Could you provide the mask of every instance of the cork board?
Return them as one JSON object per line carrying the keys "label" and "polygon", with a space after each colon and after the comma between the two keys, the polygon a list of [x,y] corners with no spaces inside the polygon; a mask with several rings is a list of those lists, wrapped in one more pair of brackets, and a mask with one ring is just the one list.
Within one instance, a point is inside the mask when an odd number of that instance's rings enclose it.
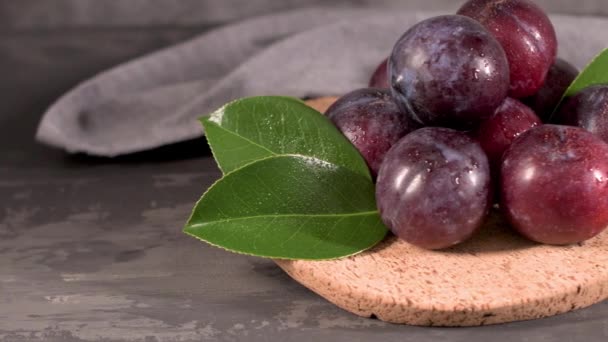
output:
{"label": "cork board", "polygon": [[[368,317],[374,316],[388,322],[426,326],[474,326],[546,317],[593,305],[608,298],[608,230],[595,238],[581,244],[569,246],[550,246],[533,243],[512,231],[496,210],[478,234],[465,243],[443,251],[429,251],[411,245],[391,236],[369,251],[347,258],[329,261],[275,260],[278,265],[295,280],[336,305],[357,315]],[[309,104],[322,111],[335,99],[324,97]]]}

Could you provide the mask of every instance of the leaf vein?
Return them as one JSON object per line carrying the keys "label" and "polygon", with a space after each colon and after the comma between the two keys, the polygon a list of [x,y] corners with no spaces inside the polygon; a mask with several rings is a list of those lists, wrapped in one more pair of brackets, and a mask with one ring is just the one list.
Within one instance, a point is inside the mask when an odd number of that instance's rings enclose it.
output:
{"label": "leaf vein", "polygon": [[205,226],[210,224],[223,223],[234,221],[239,221],[255,219],[262,218],[337,218],[341,219],[347,217],[352,217],[374,215],[378,214],[377,209],[372,211],[361,212],[353,213],[343,213],[321,214],[277,214],[261,215],[241,217],[226,219],[209,221],[205,222],[195,223],[190,224],[187,226],[194,228],[201,226]]}

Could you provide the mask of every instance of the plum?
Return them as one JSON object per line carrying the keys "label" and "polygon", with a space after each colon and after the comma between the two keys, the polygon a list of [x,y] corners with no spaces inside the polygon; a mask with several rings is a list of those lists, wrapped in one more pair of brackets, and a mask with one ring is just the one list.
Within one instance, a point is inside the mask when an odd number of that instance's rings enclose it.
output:
{"label": "plum", "polygon": [[509,96],[516,98],[522,98],[534,95],[542,86],[550,67],[555,61],[557,50],[557,40],[554,27],[544,11],[529,0],[469,0],[456,13],[470,17],[478,21],[492,33],[502,45],[509,61],[510,77],[510,87]]}
{"label": "plum", "polygon": [[413,245],[429,249],[441,249],[457,244],[467,239],[480,228],[489,209],[491,196],[489,163],[485,154],[479,145],[465,133],[447,128],[427,127],[418,130],[402,138],[387,154],[379,172],[376,188],[376,199],[381,218],[394,234]]}
{"label": "plum", "polygon": [[608,85],[596,85],[584,89],[575,95],[565,100],[565,102],[558,111],[553,119],[556,123],[581,127],[595,134],[606,142],[608,142]]}
{"label": "plum", "polygon": [[371,78],[369,83],[369,87],[376,88],[380,88],[387,89],[389,88],[388,75],[388,57],[381,62],[375,70]]}
{"label": "plum", "polygon": [[554,125],[542,125],[528,131],[515,140],[505,153],[501,170],[501,206],[513,227],[523,235],[537,242],[560,245],[578,243],[596,236],[608,226],[608,145],[591,133],[577,127]]}
{"label": "plum", "polygon": [[399,105],[405,110],[409,111],[415,120],[427,126],[442,126],[458,128],[469,128],[488,118],[507,96],[509,85],[509,73],[507,57],[499,43],[481,24],[467,17],[452,15],[431,18],[421,22],[409,29],[398,41],[394,47],[389,62],[389,77],[393,96]]}
{"label": "plum", "polygon": [[418,124],[409,119],[401,110],[392,99],[388,90],[375,88],[364,88],[350,92],[339,99],[327,109],[326,114],[341,132],[346,136],[362,155],[366,161],[373,176],[376,176],[385,154],[391,147],[395,143],[406,134],[418,128]]}
{"label": "plum", "polygon": [[555,63],[550,68],[543,85],[536,94],[522,101],[531,107],[543,122],[548,123],[554,111],[559,104],[566,90],[578,75],[578,70],[563,59],[557,58]]}
{"label": "plum", "polygon": [[504,102],[489,119],[482,123],[478,129],[476,135],[477,139],[487,155],[493,170],[499,170],[503,154],[506,150],[517,137],[526,131],[543,123],[541,121],[531,109],[519,101],[508,97]]}

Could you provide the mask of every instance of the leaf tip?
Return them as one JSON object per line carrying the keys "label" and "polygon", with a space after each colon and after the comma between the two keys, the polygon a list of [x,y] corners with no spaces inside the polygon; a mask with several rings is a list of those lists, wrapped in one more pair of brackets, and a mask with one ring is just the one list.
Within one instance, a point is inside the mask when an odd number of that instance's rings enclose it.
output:
{"label": "leaf tip", "polygon": [[191,226],[187,224],[182,228],[182,233],[189,235],[191,235],[190,228],[191,230]]}
{"label": "leaf tip", "polygon": [[239,100],[235,100],[226,104],[210,114],[209,115],[200,117],[199,120],[203,126],[204,128],[206,124],[210,123],[214,123],[220,125],[221,125],[223,118],[227,108],[236,102],[240,101]]}

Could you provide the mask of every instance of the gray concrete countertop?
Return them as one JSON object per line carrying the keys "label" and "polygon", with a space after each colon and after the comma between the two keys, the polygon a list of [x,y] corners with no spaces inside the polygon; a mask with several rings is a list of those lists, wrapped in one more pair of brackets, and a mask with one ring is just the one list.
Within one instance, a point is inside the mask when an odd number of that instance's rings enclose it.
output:
{"label": "gray concrete countertop", "polygon": [[196,28],[166,29],[130,29],[112,30],[0,32],[0,199],[0,341],[39,340],[62,341],[484,341],[608,341],[608,301],[586,309],[548,319],[474,328],[425,328],[393,325],[354,316],[335,307],[293,281],[270,261],[231,254],[201,243],[181,233],[181,229],[195,200],[220,174],[203,139],[113,160],[73,156],[36,144],[32,139],[37,121],[45,108],[58,96],[80,81],[111,65],[198,33]]}

